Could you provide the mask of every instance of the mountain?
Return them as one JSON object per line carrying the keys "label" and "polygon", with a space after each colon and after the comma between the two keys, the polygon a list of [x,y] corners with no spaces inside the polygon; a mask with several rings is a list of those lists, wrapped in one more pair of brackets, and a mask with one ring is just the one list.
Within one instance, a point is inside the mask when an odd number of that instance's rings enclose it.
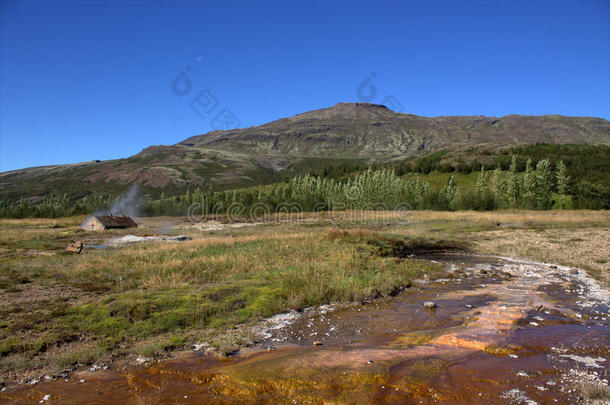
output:
{"label": "mountain", "polygon": [[149,147],[127,159],[85,162],[76,164],[36,167],[0,173],[0,196],[13,200],[26,197],[34,201],[52,193],[58,195],[67,193],[76,198],[95,192],[110,193],[124,190],[132,183],[138,183],[149,192],[172,192],[198,186],[227,189],[284,180],[296,174],[310,169],[342,164],[361,165],[398,161],[445,149],[458,151],[477,147],[494,150],[516,145],[537,143],[610,145],[610,122],[602,118],[586,117],[569,117],[557,115],[533,116],[509,115],[504,117],[466,116],[428,117],[397,113],[382,105],[363,103],[340,103],[332,107],[316,110],[281,119],[259,126],[233,130],[215,131],[189,138],[175,145]]}

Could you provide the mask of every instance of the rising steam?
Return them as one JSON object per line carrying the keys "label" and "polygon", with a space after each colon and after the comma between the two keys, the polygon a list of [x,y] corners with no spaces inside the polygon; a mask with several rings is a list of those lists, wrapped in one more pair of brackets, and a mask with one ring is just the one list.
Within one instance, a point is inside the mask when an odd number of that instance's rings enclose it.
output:
{"label": "rising steam", "polygon": [[139,217],[139,210],[140,200],[138,196],[139,188],[137,184],[133,184],[127,192],[121,198],[114,202],[110,209],[110,213],[114,215],[127,215],[131,217]]}
{"label": "rising steam", "polygon": [[138,217],[140,213],[139,210],[141,204],[141,200],[138,195],[139,191],[139,186],[133,183],[129,190],[119,198],[115,200],[109,209],[96,212],[94,215],[107,215],[111,214],[115,216],[126,215],[132,217]]}

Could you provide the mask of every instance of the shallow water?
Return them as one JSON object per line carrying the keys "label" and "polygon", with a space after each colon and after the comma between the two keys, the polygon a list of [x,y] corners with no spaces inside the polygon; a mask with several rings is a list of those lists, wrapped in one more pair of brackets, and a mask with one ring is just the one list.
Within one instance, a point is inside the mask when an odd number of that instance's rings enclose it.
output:
{"label": "shallow water", "polygon": [[[610,350],[609,294],[581,272],[564,267],[479,256],[433,254],[414,258],[446,262],[452,266],[452,278],[412,286],[395,297],[361,305],[353,304],[322,307],[280,317],[283,323],[266,325],[265,339],[253,348],[228,359],[219,359],[194,352],[172,360],[118,374],[105,372],[85,373],[63,381],[52,381],[0,393],[0,398],[15,403],[39,402],[48,393],[48,403],[269,403],[319,403],[323,401],[338,403],[490,403],[494,404],[543,403],[570,404],[582,399],[574,386],[585,380],[607,386]],[[423,301],[434,301],[439,307],[431,310],[423,308]]]}

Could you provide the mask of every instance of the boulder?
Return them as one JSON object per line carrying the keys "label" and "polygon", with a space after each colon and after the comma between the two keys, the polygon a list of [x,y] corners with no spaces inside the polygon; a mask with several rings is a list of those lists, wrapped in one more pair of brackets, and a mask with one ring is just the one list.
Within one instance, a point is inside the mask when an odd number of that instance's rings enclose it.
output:
{"label": "boulder", "polygon": [[79,254],[82,252],[83,248],[83,243],[79,241],[71,241],[65,249],[66,252],[74,253]]}

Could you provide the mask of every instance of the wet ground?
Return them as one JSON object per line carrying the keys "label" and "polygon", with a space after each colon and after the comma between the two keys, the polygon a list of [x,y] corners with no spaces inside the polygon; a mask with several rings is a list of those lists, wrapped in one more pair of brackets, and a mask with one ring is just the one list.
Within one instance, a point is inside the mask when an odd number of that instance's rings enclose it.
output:
{"label": "wet ground", "polygon": [[[277,316],[260,325],[262,341],[253,348],[225,360],[194,352],[175,359],[128,371],[122,374],[97,371],[1,392],[0,401],[15,403],[178,403],[339,403],[558,404],[593,403],[608,393],[610,345],[609,293],[579,270],[551,265],[477,256],[435,254],[412,258],[446,262],[451,268],[450,278],[415,284],[394,297],[363,304],[325,306]],[[438,305],[433,309],[423,308],[427,300]]]}

